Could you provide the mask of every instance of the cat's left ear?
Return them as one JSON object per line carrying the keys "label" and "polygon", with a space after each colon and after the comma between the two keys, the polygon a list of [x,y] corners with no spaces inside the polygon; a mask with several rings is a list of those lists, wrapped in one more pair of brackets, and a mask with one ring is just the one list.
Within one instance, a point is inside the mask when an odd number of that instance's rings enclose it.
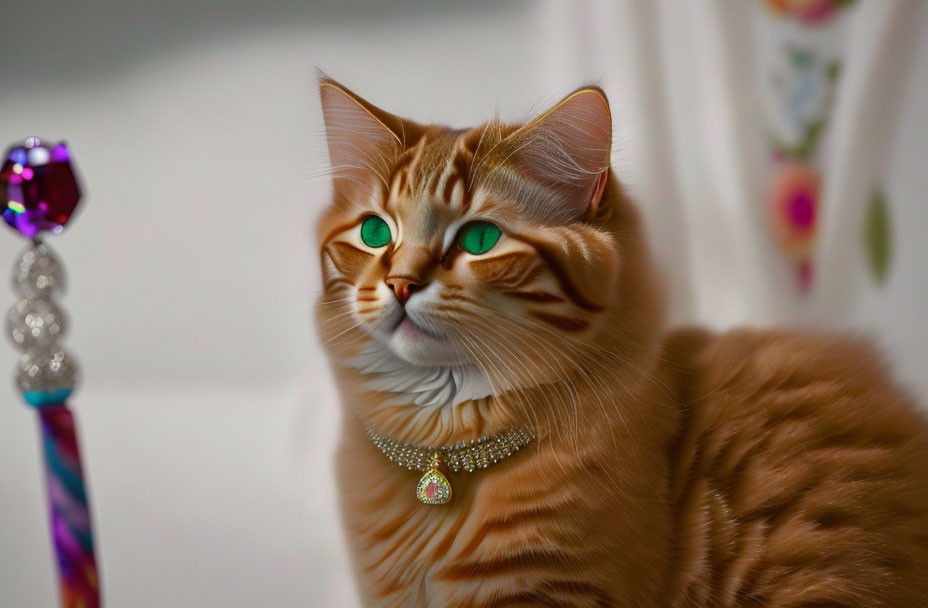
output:
{"label": "cat's left ear", "polygon": [[557,206],[547,211],[558,216],[576,218],[594,215],[601,201],[608,177],[612,136],[612,120],[608,101],[603,91],[596,87],[584,87],[574,92],[507,137],[507,148],[511,156],[507,162],[514,164],[520,176],[550,193],[547,204]]}

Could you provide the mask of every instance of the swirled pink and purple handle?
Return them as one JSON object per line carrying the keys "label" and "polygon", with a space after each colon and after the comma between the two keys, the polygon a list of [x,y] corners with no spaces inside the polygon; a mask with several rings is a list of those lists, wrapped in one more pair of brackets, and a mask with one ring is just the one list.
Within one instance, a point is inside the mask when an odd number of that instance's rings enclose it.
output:
{"label": "swirled pink and purple handle", "polygon": [[67,608],[97,608],[101,607],[100,594],[100,583],[95,556],[92,525],[73,414],[64,403],[44,405],[39,409],[50,513],[50,526],[58,566],[62,607]]}

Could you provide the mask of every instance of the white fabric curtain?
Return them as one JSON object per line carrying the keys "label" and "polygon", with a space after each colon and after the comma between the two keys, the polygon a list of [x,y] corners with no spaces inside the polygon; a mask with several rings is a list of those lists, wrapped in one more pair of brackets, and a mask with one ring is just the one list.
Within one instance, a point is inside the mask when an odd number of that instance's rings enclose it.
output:
{"label": "white fabric curtain", "polygon": [[[556,79],[568,81],[582,74],[605,88],[613,103],[617,133],[614,152],[616,169],[645,211],[653,243],[671,289],[673,318],[716,326],[794,324],[849,330],[873,336],[889,355],[903,381],[928,397],[928,380],[921,371],[928,356],[928,325],[921,316],[928,307],[928,245],[918,228],[928,227],[925,195],[928,182],[923,166],[928,157],[928,113],[924,112],[928,82],[928,8],[921,0],[858,0],[840,8],[824,23],[808,25],[792,16],[777,13],[765,1],[677,0],[567,3],[551,0],[541,10],[547,56],[542,58]],[[795,264],[784,255],[769,227],[767,201],[771,168],[768,132],[788,124],[782,99],[797,83],[782,83],[779,92],[771,85],[786,49],[809,47],[819,56],[841,62],[814,162],[821,177],[817,238],[811,254],[812,278],[807,291],[798,289]],[[871,277],[863,235],[874,188],[882,193],[889,211],[889,265],[883,282]]]}

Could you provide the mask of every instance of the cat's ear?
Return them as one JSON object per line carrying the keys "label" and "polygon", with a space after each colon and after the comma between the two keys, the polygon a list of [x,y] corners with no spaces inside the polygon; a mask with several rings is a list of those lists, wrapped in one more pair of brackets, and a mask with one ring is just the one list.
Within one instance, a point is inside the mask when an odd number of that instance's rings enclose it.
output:
{"label": "cat's ear", "polygon": [[358,194],[358,189],[369,189],[372,178],[386,181],[393,163],[404,148],[409,132],[416,130],[417,126],[376,107],[333,80],[323,76],[320,80],[319,89],[329,154],[337,196],[351,197]]}
{"label": "cat's ear", "polygon": [[608,100],[601,89],[594,87],[584,87],[574,92],[510,135],[508,149],[511,155],[509,160],[523,177],[540,186],[549,193],[548,200],[541,204],[556,206],[546,211],[557,216],[575,218],[594,215],[603,196],[610,165],[612,122]]}

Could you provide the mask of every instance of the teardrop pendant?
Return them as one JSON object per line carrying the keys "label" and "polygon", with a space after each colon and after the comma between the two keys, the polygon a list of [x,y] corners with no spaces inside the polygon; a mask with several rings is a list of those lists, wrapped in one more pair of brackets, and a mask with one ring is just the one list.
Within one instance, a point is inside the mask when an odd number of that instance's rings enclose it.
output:
{"label": "teardrop pendant", "polygon": [[435,451],[432,455],[430,463],[430,467],[419,480],[416,491],[416,495],[420,502],[433,505],[438,504],[444,504],[450,501],[452,492],[450,483],[444,475],[440,472],[441,462],[441,452]]}
{"label": "teardrop pendant", "polygon": [[450,501],[452,493],[451,485],[445,476],[436,468],[431,468],[423,474],[418,483],[416,491],[416,496],[422,503],[431,505],[444,504]]}

